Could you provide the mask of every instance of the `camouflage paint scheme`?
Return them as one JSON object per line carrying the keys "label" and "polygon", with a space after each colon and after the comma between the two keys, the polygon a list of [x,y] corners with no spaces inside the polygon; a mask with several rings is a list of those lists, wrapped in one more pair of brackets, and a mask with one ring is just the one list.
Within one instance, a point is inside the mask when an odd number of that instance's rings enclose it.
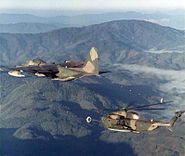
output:
{"label": "camouflage paint scheme", "polygon": [[139,114],[135,112],[132,111],[128,112],[124,110],[123,111],[113,112],[103,117],[102,116],[101,123],[104,128],[114,131],[127,132],[133,132],[138,133],[146,131],[151,131],[156,129],[160,127],[164,127],[169,128],[173,126],[177,120],[179,118],[180,118],[185,111],[180,111],[175,113],[175,115],[168,123],[164,123],[160,121],[155,121],[151,119],[140,119]]}
{"label": "camouflage paint scheme", "polygon": [[27,74],[30,74],[39,77],[48,77],[52,79],[53,80],[68,81],[77,79],[82,77],[96,75],[97,77],[97,75],[109,72],[110,71],[105,71],[99,72],[98,53],[96,48],[92,47],[89,53],[88,57],[86,61],[77,61],[79,62],[73,61],[66,61],[62,64],[48,64],[44,61],[40,59],[38,59],[30,60],[20,66],[16,66],[15,68],[11,68],[1,67],[1,71],[7,71],[9,75],[17,77],[26,77]]}

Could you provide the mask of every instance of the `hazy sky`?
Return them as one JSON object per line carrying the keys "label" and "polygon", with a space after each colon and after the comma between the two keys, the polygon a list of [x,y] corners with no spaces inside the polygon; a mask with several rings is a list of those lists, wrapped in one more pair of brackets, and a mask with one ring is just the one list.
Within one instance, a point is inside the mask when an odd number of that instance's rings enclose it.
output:
{"label": "hazy sky", "polygon": [[139,9],[148,8],[157,9],[155,8],[161,9],[165,8],[166,9],[185,9],[185,4],[184,0],[0,0],[0,9],[20,8],[31,9],[33,8],[38,9]]}

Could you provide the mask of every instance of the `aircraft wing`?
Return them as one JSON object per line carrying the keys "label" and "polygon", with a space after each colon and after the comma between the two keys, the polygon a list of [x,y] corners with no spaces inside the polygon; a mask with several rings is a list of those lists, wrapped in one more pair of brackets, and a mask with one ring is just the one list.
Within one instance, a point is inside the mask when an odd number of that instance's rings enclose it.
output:
{"label": "aircraft wing", "polygon": [[23,66],[17,67],[8,67],[2,66],[0,67],[0,71],[5,72],[7,72],[9,75],[17,77],[27,77],[25,76],[29,75],[35,76],[42,77],[40,76],[45,77],[55,78],[56,77],[56,73],[58,73],[58,68],[57,70],[56,65],[48,65],[46,66],[35,66],[21,67]]}
{"label": "aircraft wing", "polygon": [[68,68],[62,67],[63,66],[59,66],[58,69],[59,72],[55,75],[58,77],[54,80],[69,81],[74,80],[80,78],[84,76],[86,74],[82,71],[79,71]]}
{"label": "aircraft wing", "polygon": [[67,61],[62,64],[60,64],[60,66],[70,68],[80,68],[84,66],[85,65],[85,61]]}
{"label": "aircraft wing", "polygon": [[16,69],[22,70],[22,71],[27,73],[30,74],[40,77],[46,77],[55,78],[57,73],[59,72],[56,66],[57,65],[46,65],[42,66],[38,66],[24,67],[22,67]]}

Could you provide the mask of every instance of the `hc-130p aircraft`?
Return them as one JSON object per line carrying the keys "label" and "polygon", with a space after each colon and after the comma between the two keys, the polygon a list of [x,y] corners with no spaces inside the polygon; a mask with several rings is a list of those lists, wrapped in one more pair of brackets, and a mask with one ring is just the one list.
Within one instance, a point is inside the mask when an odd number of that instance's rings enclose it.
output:
{"label": "hc-130p aircraft", "polygon": [[53,80],[67,81],[74,80],[84,77],[89,76],[95,75],[97,76],[108,72],[110,71],[99,71],[98,53],[96,48],[92,47],[89,53],[88,57],[86,61],[66,61],[62,64],[49,64],[44,61],[40,59],[36,59],[27,61],[26,63],[20,66],[12,67],[0,67],[1,71],[6,71],[10,75],[16,77],[26,77],[26,75],[33,75],[39,77],[47,77],[52,79]]}
{"label": "hc-130p aircraft", "polygon": [[[154,130],[161,127],[165,127],[169,129],[174,125],[178,118],[180,118],[185,112],[185,110],[176,112],[175,113],[174,117],[168,122],[156,121],[152,119],[140,118],[140,116],[138,112],[135,111],[138,110],[162,110],[165,108],[146,108],[148,107],[155,106],[168,103],[169,102],[164,102],[162,103],[151,104],[149,105],[144,105],[136,107],[128,107],[118,111],[114,111],[102,117],[100,121],[98,121],[102,126],[106,129],[113,131],[124,132],[132,132],[137,133],[153,131]],[[91,123],[93,120],[90,116],[89,115],[86,119],[87,124],[88,123]],[[93,121],[97,121],[97,120],[95,120]]]}

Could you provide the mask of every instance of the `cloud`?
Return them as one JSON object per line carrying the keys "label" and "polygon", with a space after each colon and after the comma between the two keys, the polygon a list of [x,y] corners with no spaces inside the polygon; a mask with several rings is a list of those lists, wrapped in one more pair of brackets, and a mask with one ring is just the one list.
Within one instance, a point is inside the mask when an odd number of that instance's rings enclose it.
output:
{"label": "cloud", "polygon": [[[159,80],[161,80],[161,81],[158,88],[159,90],[169,96],[169,99],[172,99],[174,102],[174,109],[178,110],[179,109],[185,109],[185,70],[179,70],[181,71],[173,70],[168,70],[151,67],[147,67],[147,66],[132,64],[134,65],[122,64],[116,64],[113,66],[115,66],[121,70],[121,69],[125,69],[131,71],[131,73],[139,75],[143,75],[143,76],[145,79],[154,78],[154,77]],[[174,111],[173,109],[172,111]]]}

